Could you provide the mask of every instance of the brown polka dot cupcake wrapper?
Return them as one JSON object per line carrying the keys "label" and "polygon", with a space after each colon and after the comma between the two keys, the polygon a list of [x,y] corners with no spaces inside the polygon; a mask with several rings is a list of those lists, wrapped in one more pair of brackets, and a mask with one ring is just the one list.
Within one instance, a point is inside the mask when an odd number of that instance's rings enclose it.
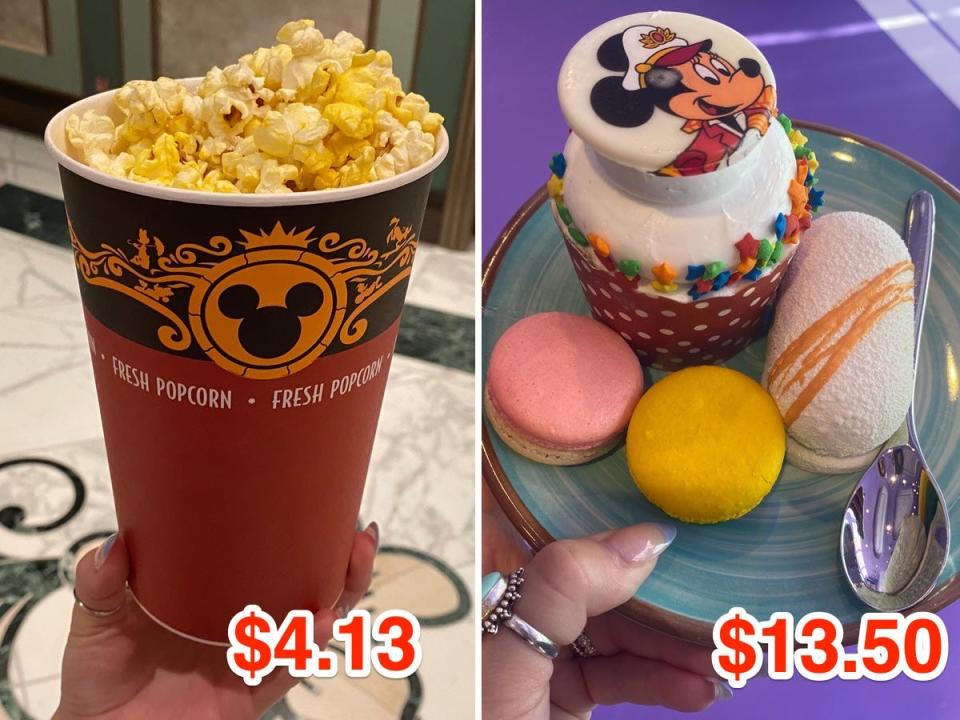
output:
{"label": "brown polka dot cupcake wrapper", "polygon": [[680,290],[674,295],[652,295],[639,291],[621,274],[594,266],[577,245],[564,235],[565,242],[584,294],[594,317],[619,333],[632,347],[644,365],[663,370],[675,370],[690,366],[722,363],[744,349],[758,333],[765,313],[773,301],[792,254],[755,282],[739,282],[735,294],[706,296],[694,301],[676,300],[672,297],[688,299]]}

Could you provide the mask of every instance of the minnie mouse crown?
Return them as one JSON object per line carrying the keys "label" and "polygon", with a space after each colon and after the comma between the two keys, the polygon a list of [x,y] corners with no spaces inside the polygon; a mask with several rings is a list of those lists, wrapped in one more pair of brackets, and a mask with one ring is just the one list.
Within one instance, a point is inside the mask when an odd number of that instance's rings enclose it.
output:
{"label": "minnie mouse crown", "polygon": [[708,173],[738,162],[753,150],[775,112],[775,80],[769,64],[757,47],[740,33],[714,20],[685,13],[658,11],[623,16],[599,26],[581,38],[566,56],[557,82],[561,110],[573,132],[598,153],[619,164],[652,173],[678,176]]}

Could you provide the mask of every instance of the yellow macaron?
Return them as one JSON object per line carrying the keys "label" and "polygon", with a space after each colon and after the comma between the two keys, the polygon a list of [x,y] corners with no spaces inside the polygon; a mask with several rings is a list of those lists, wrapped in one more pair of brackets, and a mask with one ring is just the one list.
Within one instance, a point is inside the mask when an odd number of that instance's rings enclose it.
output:
{"label": "yellow macaron", "polygon": [[640,400],[631,417],[626,440],[627,461],[634,480],[647,499],[668,514],[682,521],[703,524],[720,522],[740,517],[756,507],[772,488],[778,477],[784,461],[786,436],[780,413],[772,397],[755,381],[742,373],[724,367],[700,366],[678,371],[657,382]]}

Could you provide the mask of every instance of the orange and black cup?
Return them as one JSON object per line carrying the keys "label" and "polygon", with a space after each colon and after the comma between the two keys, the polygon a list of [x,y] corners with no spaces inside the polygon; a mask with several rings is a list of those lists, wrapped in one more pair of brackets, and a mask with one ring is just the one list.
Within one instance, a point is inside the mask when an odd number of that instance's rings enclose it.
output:
{"label": "orange and black cup", "polygon": [[112,91],[83,100],[58,113],[46,130],[46,144],[58,161],[87,329],[118,519],[132,562],[130,588],[145,612],[171,630],[197,640],[225,644],[229,619],[250,602],[279,618],[296,607],[313,611],[333,605],[341,592],[385,386],[433,171],[447,153],[447,135],[439,135],[437,153],[428,163],[389,179],[343,189],[272,195],[219,194],[146,185],[100,173],[76,160],[63,134],[66,118],[92,108],[109,113]]}

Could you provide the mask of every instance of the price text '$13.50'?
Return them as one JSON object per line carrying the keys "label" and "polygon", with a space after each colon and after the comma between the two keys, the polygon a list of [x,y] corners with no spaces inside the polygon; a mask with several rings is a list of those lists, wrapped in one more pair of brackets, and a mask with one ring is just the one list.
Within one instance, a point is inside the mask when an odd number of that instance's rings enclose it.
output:
{"label": "price text '$13.50'", "polygon": [[760,672],[764,658],[761,646],[765,646],[767,673],[772,679],[790,679],[796,672],[807,679],[821,681],[836,678],[851,680],[865,678],[882,681],[904,674],[916,681],[927,681],[938,677],[945,669],[948,653],[948,635],[942,620],[932,613],[918,612],[905,616],[899,613],[865,613],[861,619],[857,646],[848,652],[843,647],[844,628],[835,616],[822,612],[810,612],[795,623],[792,613],[776,612],[765,622],[759,621],[740,607],[734,607],[716,621],[713,630],[715,649],[712,655],[714,670],[734,688],[739,688]]}

